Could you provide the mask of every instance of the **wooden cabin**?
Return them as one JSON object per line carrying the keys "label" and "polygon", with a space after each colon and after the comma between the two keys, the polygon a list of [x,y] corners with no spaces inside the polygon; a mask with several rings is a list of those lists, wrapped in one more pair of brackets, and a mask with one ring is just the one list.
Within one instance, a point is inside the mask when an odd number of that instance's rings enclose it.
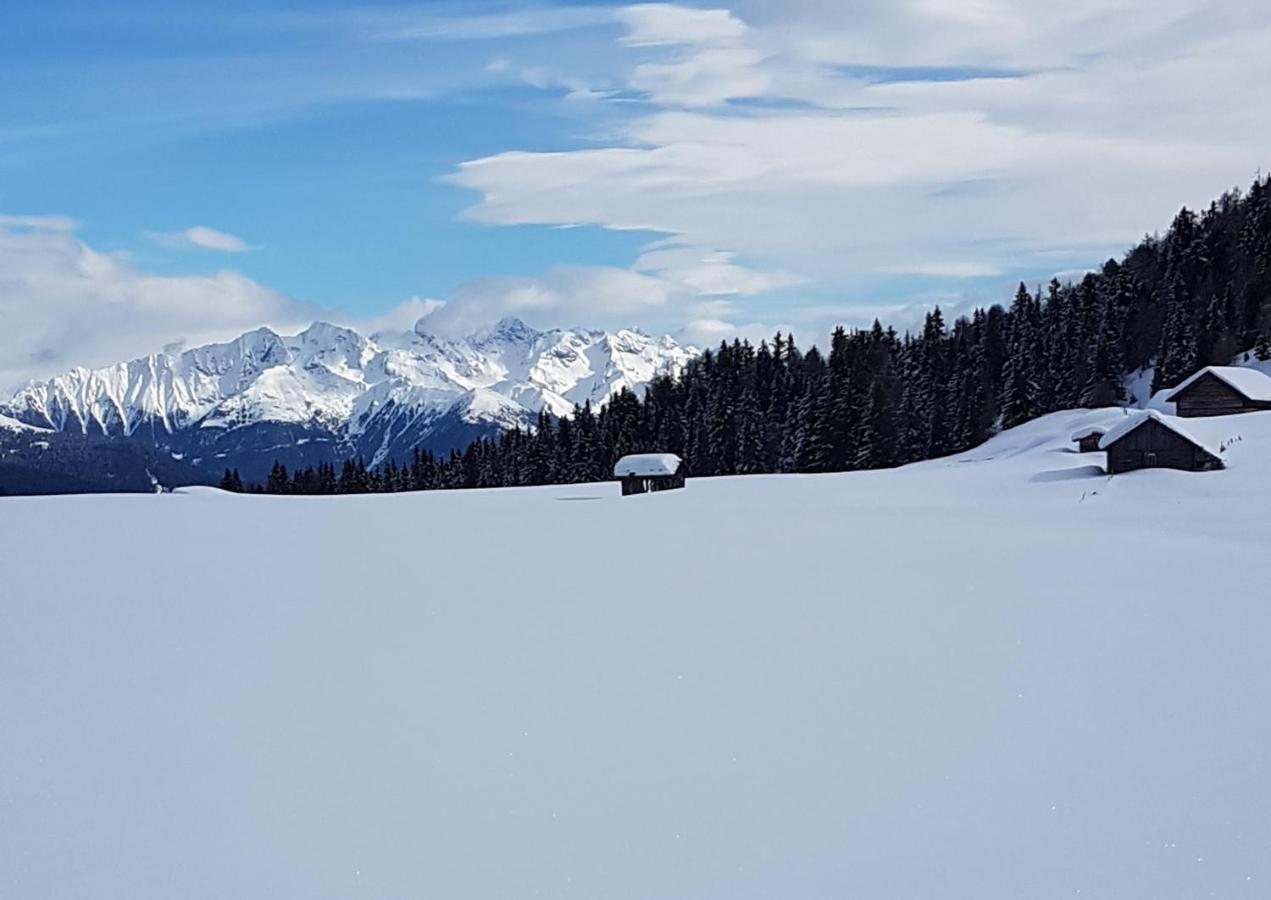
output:
{"label": "wooden cabin", "polygon": [[1087,453],[1100,451],[1099,444],[1107,430],[1102,427],[1094,426],[1079,430],[1071,436],[1071,440],[1078,444],[1078,452]]}
{"label": "wooden cabin", "polygon": [[1174,417],[1165,416],[1153,410],[1126,416],[1123,422],[1106,433],[1100,442],[1100,449],[1107,451],[1107,470],[1109,474],[1117,474],[1147,468],[1168,468],[1189,471],[1205,471],[1221,469],[1225,466],[1217,451],[1187,432]]}
{"label": "wooden cabin", "polygon": [[1271,378],[1256,369],[1212,366],[1200,370],[1184,381],[1167,397],[1167,401],[1175,404],[1178,416],[1186,418],[1229,415],[1271,409]]}
{"label": "wooden cabin", "polygon": [[615,464],[614,475],[621,483],[623,496],[677,489],[685,487],[685,479],[682,460],[674,454],[655,453],[626,455]]}

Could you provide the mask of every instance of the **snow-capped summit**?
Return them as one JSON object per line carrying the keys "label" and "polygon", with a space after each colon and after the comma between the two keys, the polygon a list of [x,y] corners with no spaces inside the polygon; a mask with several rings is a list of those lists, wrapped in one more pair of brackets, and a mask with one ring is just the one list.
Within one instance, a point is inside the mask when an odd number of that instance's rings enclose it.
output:
{"label": "snow-capped summit", "polygon": [[582,329],[539,331],[512,317],[461,339],[432,334],[424,318],[411,331],[378,333],[369,338],[342,326],[319,321],[292,337],[262,327],[230,341],[175,353],[164,352],[95,370],[79,368],[18,391],[0,413],[35,427],[148,440],[212,467],[235,466],[256,472],[277,457],[298,464],[330,457],[333,444],[343,454],[361,454],[371,463],[408,455],[417,446],[441,452],[501,429],[530,425],[541,410],[564,417],[586,402],[598,405],[623,388],[640,391],[659,373],[677,374],[698,351],[633,329],[610,333]]}

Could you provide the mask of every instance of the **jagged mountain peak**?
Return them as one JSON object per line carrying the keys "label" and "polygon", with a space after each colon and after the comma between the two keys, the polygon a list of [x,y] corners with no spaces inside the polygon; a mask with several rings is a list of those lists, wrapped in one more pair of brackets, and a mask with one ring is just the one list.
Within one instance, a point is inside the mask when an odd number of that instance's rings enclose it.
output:
{"label": "jagged mountain peak", "polygon": [[429,333],[422,319],[411,333],[364,336],[350,328],[320,321],[289,337],[263,326],[227,342],[156,354],[98,369],[78,368],[26,387],[0,406],[0,413],[32,426],[126,437],[141,435],[179,450],[184,455],[203,453],[217,465],[230,465],[246,452],[283,454],[310,443],[332,444],[343,455],[363,454],[369,463],[404,456],[418,446],[446,450],[486,432],[531,424],[541,410],[568,416],[577,404],[598,405],[622,388],[640,390],[659,373],[678,373],[697,351],[667,337],[656,339],[635,328],[609,332],[578,329],[540,331],[511,316],[465,338],[449,338]]}
{"label": "jagged mountain peak", "polygon": [[468,338],[475,343],[485,343],[499,341],[518,343],[530,342],[540,337],[542,333],[530,327],[522,320],[512,315],[501,319],[489,328],[479,329]]}

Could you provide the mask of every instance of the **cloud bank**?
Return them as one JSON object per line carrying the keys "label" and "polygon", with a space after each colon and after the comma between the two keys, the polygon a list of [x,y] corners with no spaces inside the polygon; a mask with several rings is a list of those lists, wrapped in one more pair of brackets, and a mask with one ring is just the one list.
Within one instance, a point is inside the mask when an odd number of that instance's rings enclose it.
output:
{"label": "cloud bank", "polygon": [[[593,147],[555,152],[505,151],[465,162],[449,179],[480,197],[464,215],[488,225],[582,225],[661,232],[677,250],[676,272],[706,272],[720,258],[745,273],[753,296],[798,283],[818,297],[835,292],[857,303],[868,303],[870,286],[886,279],[940,280],[956,294],[957,282],[1083,267],[1120,252],[1150,228],[1164,227],[1182,204],[1202,205],[1227,188],[1245,183],[1271,160],[1271,117],[1250,115],[1265,106],[1262,85],[1271,81],[1271,7],[1248,0],[1187,0],[1050,3],[995,0],[872,0],[851,4],[795,0],[780,6],[742,0],[733,8],[706,9],[648,3],[618,10],[615,49],[627,63],[608,104],[626,112],[606,122]],[[684,277],[685,294],[727,293],[739,279]]]}
{"label": "cloud bank", "polygon": [[300,327],[319,315],[320,310],[287,298],[235,272],[225,271],[209,276],[164,277],[143,272],[116,256],[95,251],[76,237],[73,224],[64,218],[0,216],[0,322],[0,390],[7,391],[36,376],[49,374],[74,366],[101,366],[151,353],[173,343],[191,345],[226,339],[265,323],[285,330]]}

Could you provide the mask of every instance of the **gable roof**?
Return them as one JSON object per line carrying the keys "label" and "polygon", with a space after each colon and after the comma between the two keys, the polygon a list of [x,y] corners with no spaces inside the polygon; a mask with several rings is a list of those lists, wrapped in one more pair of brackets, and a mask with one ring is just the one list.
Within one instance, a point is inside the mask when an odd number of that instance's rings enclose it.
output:
{"label": "gable roof", "polygon": [[1257,402],[1271,402],[1271,378],[1257,369],[1229,366],[1209,366],[1195,373],[1180,384],[1169,395],[1166,401],[1173,402],[1177,396],[1206,375],[1212,375],[1249,400]]}
{"label": "gable roof", "polygon": [[1070,440],[1075,442],[1083,440],[1091,437],[1104,435],[1108,429],[1104,426],[1100,425],[1098,426],[1088,426],[1080,429],[1072,433]]}
{"label": "gable roof", "polygon": [[1167,416],[1155,410],[1147,410],[1124,416],[1123,420],[1105,434],[1099,442],[1099,450],[1106,450],[1118,441],[1148,422],[1153,420],[1216,458],[1221,460],[1221,451],[1198,438],[1184,427],[1176,417]]}
{"label": "gable roof", "polygon": [[651,454],[635,454],[622,457],[614,467],[614,477],[651,477],[675,475],[679,471],[682,461],[677,455],[668,453],[655,453]]}

